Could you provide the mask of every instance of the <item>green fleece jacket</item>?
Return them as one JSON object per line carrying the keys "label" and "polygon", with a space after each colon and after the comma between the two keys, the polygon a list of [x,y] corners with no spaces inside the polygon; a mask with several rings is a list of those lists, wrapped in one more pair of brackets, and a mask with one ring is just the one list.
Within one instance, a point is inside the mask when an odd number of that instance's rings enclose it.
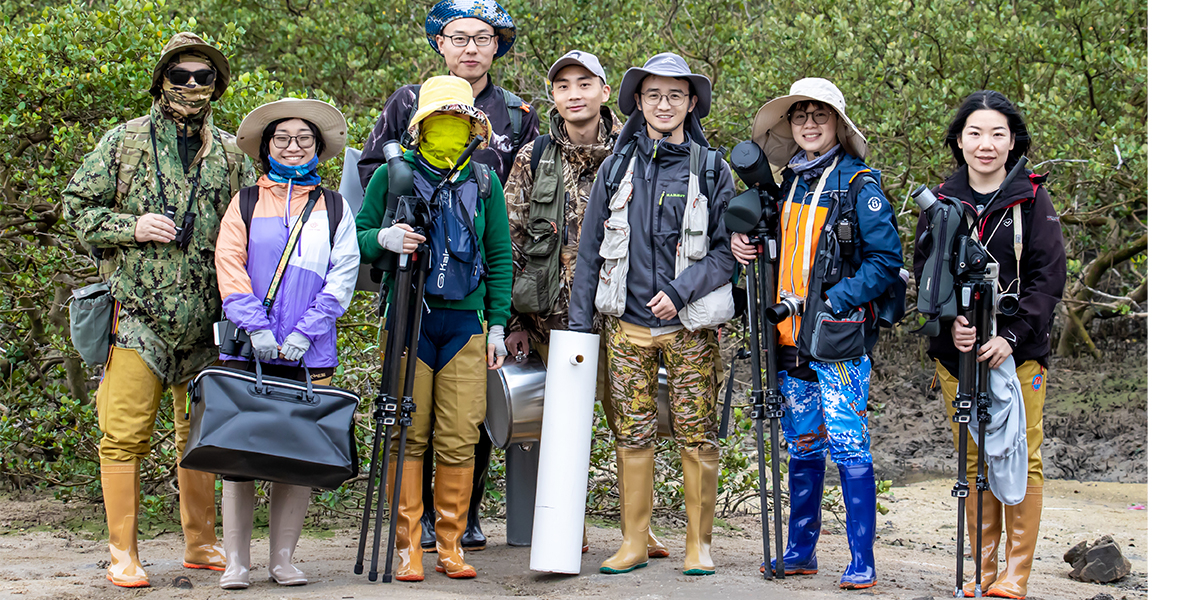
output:
{"label": "green fleece jacket", "polygon": [[[513,274],[511,241],[503,187],[497,175],[491,172],[491,193],[487,199],[480,201],[480,210],[476,211],[474,224],[487,268],[487,274],[478,287],[465,298],[456,302],[428,296],[424,299],[430,308],[480,311],[489,326],[505,324],[510,316]],[[377,236],[386,209],[387,177],[387,165],[383,164],[374,172],[365,191],[363,204],[356,218],[356,227],[362,263],[370,264],[386,251],[378,244]],[[407,151],[403,158],[413,166],[415,174],[435,183],[440,178],[416,163],[413,151]],[[472,170],[468,164],[459,174],[456,183],[471,177]],[[384,284],[389,286],[392,274],[386,274]]]}

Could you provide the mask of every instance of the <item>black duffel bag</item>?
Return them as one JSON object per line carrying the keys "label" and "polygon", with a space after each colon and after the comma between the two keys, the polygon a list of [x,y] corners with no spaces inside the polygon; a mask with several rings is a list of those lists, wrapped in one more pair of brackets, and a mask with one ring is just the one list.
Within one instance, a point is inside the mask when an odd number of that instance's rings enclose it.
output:
{"label": "black duffel bag", "polygon": [[354,415],[361,399],[354,393],[330,386],[313,385],[306,369],[304,382],[263,375],[260,362],[254,360],[255,372],[219,366],[206,368],[189,384],[190,436],[179,466],[222,475],[333,490],[358,474],[358,460],[354,435]]}

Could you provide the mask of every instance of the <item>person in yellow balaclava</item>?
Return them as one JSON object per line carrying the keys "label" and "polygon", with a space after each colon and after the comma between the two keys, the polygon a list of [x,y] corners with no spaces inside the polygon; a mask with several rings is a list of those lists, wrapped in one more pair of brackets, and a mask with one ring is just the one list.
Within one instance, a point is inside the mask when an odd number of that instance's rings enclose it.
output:
{"label": "person in yellow balaclava", "polygon": [[[456,76],[435,76],[425,82],[408,132],[417,145],[402,156],[414,172],[414,193],[429,203],[431,217],[422,230],[405,223],[381,228],[388,186],[388,167],[376,169],[366,189],[363,205],[356,220],[362,262],[371,263],[385,252],[408,254],[428,242],[432,259],[423,300],[428,309],[422,319],[413,394],[416,405],[408,435],[400,484],[396,541],[399,560],[394,577],[402,582],[424,580],[420,543],[422,506],[422,460],[431,438],[437,465],[433,489],[437,559],[436,570],[454,578],[475,578],[476,570],[465,562],[461,539],[465,530],[479,428],[485,415],[486,369],[499,369],[505,358],[504,327],[510,312],[512,277],[512,253],[505,199],[500,179],[490,168],[467,161],[435,197],[433,193],[475,135],[490,140],[490,124],[485,113],[474,107],[470,83]],[[390,290],[390,273],[382,284]],[[387,311],[408,308],[388,305]],[[394,469],[388,480],[394,482]]]}

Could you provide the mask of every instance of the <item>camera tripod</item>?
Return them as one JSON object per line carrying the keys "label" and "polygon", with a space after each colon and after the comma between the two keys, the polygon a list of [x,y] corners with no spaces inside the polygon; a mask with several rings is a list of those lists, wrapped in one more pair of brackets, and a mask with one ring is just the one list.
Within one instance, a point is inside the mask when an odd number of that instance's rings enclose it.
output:
{"label": "camera tripod", "polygon": [[[372,266],[393,275],[392,287],[382,293],[392,297],[384,322],[388,333],[382,368],[382,380],[372,414],[375,423],[370,468],[359,537],[359,545],[354,571],[356,575],[362,574],[369,525],[374,511],[374,536],[368,580],[374,582],[378,576],[378,565],[393,427],[399,426],[396,472],[388,501],[390,508],[390,526],[383,583],[392,581],[398,506],[408,428],[412,423],[411,415],[415,408],[413,393],[422,320],[425,283],[432,268],[429,242],[421,242],[412,254],[385,253]],[[382,226],[387,227],[400,223],[411,225],[414,233],[428,238],[427,229],[432,224],[438,196],[483,139],[477,135],[434,189],[429,200],[412,195],[412,171],[400,157],[400,148],[398,142],[390,141],[384,147],[389,173],[387,207]],[[400,381],[399,364],[407,348],[409,352],[405,367],[402,392],[398,403],[396,391]]]}

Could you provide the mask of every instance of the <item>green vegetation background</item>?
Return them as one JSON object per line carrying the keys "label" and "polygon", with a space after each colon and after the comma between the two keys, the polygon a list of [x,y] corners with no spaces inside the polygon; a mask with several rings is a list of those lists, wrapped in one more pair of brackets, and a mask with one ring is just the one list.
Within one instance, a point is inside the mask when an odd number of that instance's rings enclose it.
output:
{"label": "green vegetation background", "polygon": [[[1147,288],[1147,8],[1144,0],[906,0],[843,1],[511,0],[504,3],[518,24],[518,43],[492,67],[495,80],[530,101],[543,117],[551,106],[544,83],[544,72],[563,52],[577,47],[598,54],[616,91],[622,72],[660,51],[678,52],[714,82],[713,114],[704,123],[714,144],[731,147],[748,136],[756,109],[805,75],[829,78],[845,92],[850,116],[870,140],[869,164],[883,171],[887,196],[896,208],[907,249],[917,219],[907,193],[919,184],[935,184],[952,170],[952,157],[943,147],[943,130],[963,97],[979,88],[1001,90],[1023,109],[1033,136],[1030,164],[1051,175],[1048,184],[1065,227],[1070,275],[1057,347],[1059,354],[1099,353],[1088,334],[1092,321],[1142,311]],[[96,280],[95,269],[63,218],[60,192],[83,156],[111,126],[148,112],[149,73],[166,38],[178,31],[194,30],[217,44],[231,59],[235,81],[216,107],[217,126],[234,132],[242,116],[264,102],[291,95],[333,101],[349,118],[351,144],[361,145],[387,98],[398,86],[444,72],[444,62],[426,43],[422,22],[433,0],[231,0],[75,2],[0,0],[0,339],[0,474],[5,488],[51,490],[60,496],[99,499],[96,446],[99,436],[92,399],[99,373],[82,366],[67,337],[65,304],[71,289]],[[362,293],[339,323],[344,362],[335,382],[372,399],[377,381],[377,322]],[[742,416],[724,449],[721,510],[736,510],[757,485],[749,420]],[[163,411],[144,477],[147,509],[156,514],[173,495],[169,411]],[[601,424],[594,444],[591,510],[613,513],[612,437]],[[663,452],[659,505],[682,505],[677,456]],[[316,502],[330,512],[349,512],[361,501],[361,484],[322,494]],[[342,171],[340,157],[321,166],[327,186],[336,186]],[[369,443],[369,420],[359,424],[360,440]],[[490,510],[502,510],[502,494],[495,489]]]}

